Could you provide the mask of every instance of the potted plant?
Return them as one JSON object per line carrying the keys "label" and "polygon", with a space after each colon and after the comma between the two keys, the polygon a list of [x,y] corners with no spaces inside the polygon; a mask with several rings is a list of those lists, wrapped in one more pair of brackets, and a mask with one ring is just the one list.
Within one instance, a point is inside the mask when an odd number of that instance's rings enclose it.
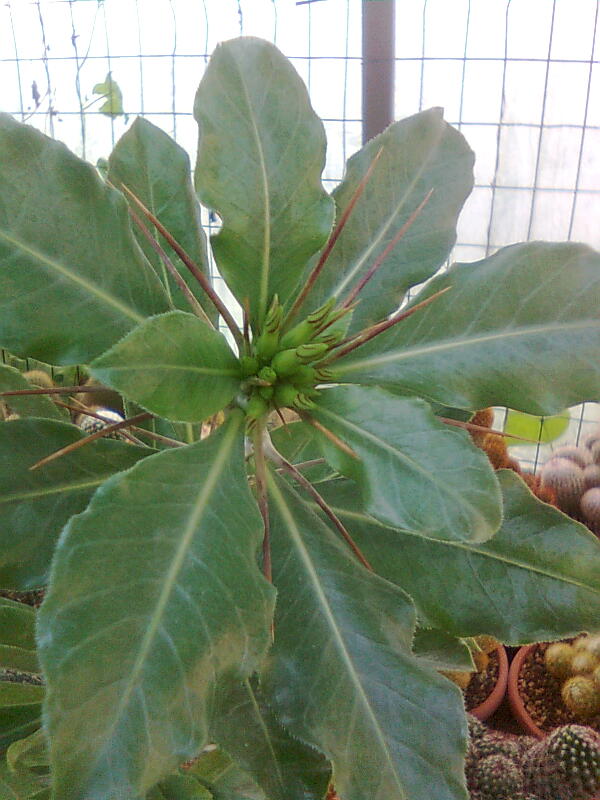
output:
{"label": "potted plant", "polygon": [[[237,797],[320,798],[332,783],[342,799],[464,800],[467,727],[461,693],[437,669],[462,668],[469,657],[462,639],[484,633],[511,644],[569,636],[598,622],[600,545],[588,530],[535,498],[516,474],[494,469],[468,437],[469,416],[495,403],[542,415],[600,395],[599,255],[583,244],[531,243],[510,246],[477,263],[454,265],[404,305],[407,290],[436,274],[455,242],[456,219],[473,184],[473,153],[435,108],[394,124],[350,158],[344,180],[330,197],[321,186],[325,133],[292,66],[271,44],[247,37],[218,47],[201,81],[194,109],[200,132],[194,182],[198,197],[223,223],[210,245],[220,272],[243,311],[237,321],[207,280],[208,262],[187,157],[169,137],[143,120],[136,121],[109,157],[106,180],[62,145],[5,115],[0,118],[0,344],[15,355],[58,366],[85,365],[94,379],[122,395],[126,418],[87,436],[60,414],[75,413],[82,387],[4,388],[3,396],[20,417],[0,424],[0,586],[21,591],[48,585],[37,623],[37,653],[45,681],[42,732],[35,741],[17,740],[2,780],[17,782],[25,752],[39,765],[46,740],[54,796],[62,800],[230,796],[235,775]],[[121,429],[131,431],[144,445],[106,438]],[[229,338],[214,326],[219,314]]]}
{"label": "potted plant", "polygon": [[600,733],[600,639],[597,635],[580,637],[553,643],[542,643],[521,648],[515,656],[511,665],[509,684],[509,699],[514,714],[525,730],[540,739],[559,725],[572,723],[589,725]]}
{"label": "potted plant", "polygon": [[462,689],[464,697],[466,711],[481,721],[488,719],[498,708],[505,695],[508,676],[508,659],[505,648],[493,637],[487,636],[478,636],[466,641],[473,659],[473,669],[441,671],[442,673]]}

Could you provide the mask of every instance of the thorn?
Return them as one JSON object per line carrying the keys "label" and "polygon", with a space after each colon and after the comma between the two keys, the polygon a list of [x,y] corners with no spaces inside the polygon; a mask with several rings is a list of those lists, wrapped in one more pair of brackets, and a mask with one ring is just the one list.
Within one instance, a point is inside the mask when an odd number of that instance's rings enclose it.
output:
{"label": "thorn", "polygon": [[363,193],[384,150],[384,146],[381,146],[372,161],[363,177],[357,186],[347,206],[336,225],[325,246],[317,263],[308,278],[304,286],[287,315],[281,330],[286,330],[290,322],[297,313],[315,283],[357,203]]}
{"label": "thorn", "polygon": [[154,416],[154,415],[148,412],[144,412],[128,419],[123,420],[117,423],[110,425],[105,428],[62,448],[43,458],[28,468],[30,472],[35,470],[90,443],[95,440],[106,436],[113,432],[129,426]]}
{"label": "thorn", "polygon": [[360,460],[360,459],[356,452],[335,434],[315,419],[304,413],[298,412],[302,420],[312,426],[320,432],[345,454],[356,460]]}
{"label": "thorn", "polygon": [[357,285],[350,293],[344,302],[343,307],[350,305],[379,269],[387,257],[392,251],[414,223],[433,194],[434,189],[432,187],[418,206],[412,213],[383,251],[379,254],[374,263]]}

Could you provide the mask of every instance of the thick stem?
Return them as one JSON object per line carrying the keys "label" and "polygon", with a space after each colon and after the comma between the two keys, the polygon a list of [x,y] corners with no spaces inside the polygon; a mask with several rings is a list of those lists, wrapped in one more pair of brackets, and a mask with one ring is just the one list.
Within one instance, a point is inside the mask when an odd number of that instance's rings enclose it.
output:
{"label": "thick stem", "polygon": [[153,236],[137,213],[129,206],[129,213],[132,218],[152,248],[157,254],[166,268],[169,272],[186,298],[194,314],[201,319],[211,327],[214,327],[208,316],[197,299],[192,292],[175,266],[169,258],[167,254]]}
{"label": "thick stem", "polygon": [[263,520],[264,532],[262,549],[263,559],[263,573],[268,581],[272,583],[272,567],[270,543],[270,525],[267,486],[267,469],[264,450],[264,436],[265,430],[264,423],[257,421],[253,431],[253,446],[255,465],[255,475],[258,506]]}
{"label": "thick stem", "polygon": [[282,331],[286,331],[292,320],[297,314],[318,278],[329,256],[366,186],[383,151],[383,145],[378,151],[356,189],[341,217],[334,229],[317,263],[308,278],[302,290],[296,299],[286,317],[282,326]]}
{"label": "thick stem", "polygon": [[60,449],[43,458],[28,468],[31,471],[35,470],[96,440],[104,437],[114,432],[138,423],[153,416],[150,412],[144,412],[128,419],[109,425],[105,428]]}
{"label": "thick stem", "polygon": [[141,210],[144,215],[157,229],[166,240],[201,286],[228,327],[238,346],[240,353],[243,352],[244,342],[243,335],[232,316],[209,282],[207,278],[190,257],[158,219],[126,185],[120,184],[123,190]]}

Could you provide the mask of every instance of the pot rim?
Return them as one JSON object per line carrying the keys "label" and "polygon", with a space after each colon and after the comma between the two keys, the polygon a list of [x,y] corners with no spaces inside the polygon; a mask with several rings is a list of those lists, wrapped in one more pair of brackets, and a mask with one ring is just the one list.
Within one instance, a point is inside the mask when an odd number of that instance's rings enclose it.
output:
{"label": "pot rim", "polygon": [[488,719],[497,709],[505,696],[507,686],[509,669],[508,668],[508,659],[505,647],[500,644],[496,650],[498,654],[499,664],[498,678],[493,690],[484,701],[469,712],[472,715],[481,721]]}

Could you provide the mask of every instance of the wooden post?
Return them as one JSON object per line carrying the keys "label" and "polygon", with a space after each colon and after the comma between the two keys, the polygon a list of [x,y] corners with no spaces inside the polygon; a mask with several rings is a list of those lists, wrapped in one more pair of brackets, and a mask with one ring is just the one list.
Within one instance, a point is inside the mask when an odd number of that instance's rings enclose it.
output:
{"label": "wooden post", "polygon": [[362,5],[362,107],[363,129],[362,137],[364,143],[385,129],[394,119],[395,32],[395,0],[363,0]]}

